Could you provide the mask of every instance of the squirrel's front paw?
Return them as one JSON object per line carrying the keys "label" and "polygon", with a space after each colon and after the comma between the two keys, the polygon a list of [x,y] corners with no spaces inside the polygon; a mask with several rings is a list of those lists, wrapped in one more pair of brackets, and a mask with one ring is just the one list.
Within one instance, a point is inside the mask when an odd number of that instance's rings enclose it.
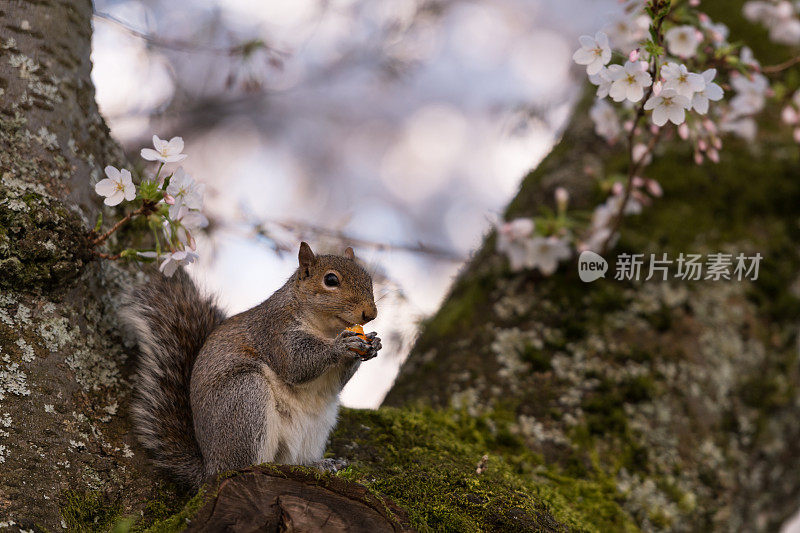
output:
{"label": "squirrel's front paw", "polygon": [[376,332],[372,332],[365,335],[368,342],[368,349],[366,353],[361,355],[361,360],[364,361],[371,359],[377,356],[377,352],[382,348],[381,339],[378,337]]}
{"label": "squirrel's front paw", "polygon": [[349,331],[345,331],[340,334],[338,339],[345,351],[355,355],[363,361],[365,361],[375,357],[382,346],[376,332],[373,332],[366,335]]}

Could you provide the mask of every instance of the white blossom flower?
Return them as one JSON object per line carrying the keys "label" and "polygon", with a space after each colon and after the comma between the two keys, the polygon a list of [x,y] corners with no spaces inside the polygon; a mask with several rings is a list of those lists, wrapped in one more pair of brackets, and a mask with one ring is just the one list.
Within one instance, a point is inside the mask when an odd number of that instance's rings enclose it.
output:
{"label": "white blossom flower", "polygon": [[737,76],[732,79],[731,84],[738,94],[731,101],[731,107],[735,115],[747,115],[754,114],[762,110],[765,104],[766,94],[769,88],[769,83],[766,77],[758,73],[752,74],[752,78],[745,76]]}
{"label": "white blossom flower", "polygon": [[701,41],[698,35],[698,31],[692,26],[688,25],[672,27],[665,34],[665,39],[669,52],[674,55],[685,58],[693,57],[696,53],[696,50]]}
{"label": "white blossom flower", "polygon": [[170,206],[170,217],[175,218],[181,206],[185,206],[191,209],[201,209],[203,205],[203,198],[205,190],[205,185],[197,182],[190,175],[184,171],[180,166],[173,174],[167,187],[166,191],[174,200],[174,204]]}
{"label": "white blossom flower", "polygon": [[170,277],[173,275],[179,266],[187,265],[192,263],[199,257],[197,253],[191,251],[182,250],[165,254],[164,255],[164,260],[160,265],[159,269],[165,276]]}
{"label": "white blossom flower", "polygon": [[740,50],[739,59],[742,64],[752,67],[756,69],[760,69],[760,63],[755,57],[752,49],[744,45]]}
{"label": "white blossom flower", "polygon": [[644,104],[644,109],[653,111],[652,119],[654,124],[660,127],[666,124],[669,119],[673,124],[679,125],[685,121],[685,111],[690,107],[691,103],[687,97],[678,94],[672,89],[665,89],[657,96],[653,96]]}
{"label": "white blossom flower", "polygon": [[594,38],[584,35],[579,38],[582,47],[573,54],[573,59],[577,64],[586,66],[586,71],[588,75],[594,75],[598,73],[604,65],[608,64],[611,58],[611,50],[608,43],[608,38],[606,34],[602,32],[597,32]]}
{"label": "white blossom flower", "polygon": [[571,255],[571,250],[567,241],[554,236],[546,237],[537,236],[531,240],[529,246],[529,268],[538,268],[543,275],[548,276],[554,273],[557,268],[559,261],[568,259]]}
{"label": "white blossom flower", "polygon": [[680,95],[691,99],[694,93],[704,90],[705,82],[703,75],[689,72],[686,65],[670,62],[661,68],[661,74],[665,81],[663,88],[666,90],[671,89]]}
{"label": "white blossom flower", "polygon": [[621,132],[621,125],[614,107],[605,100],[597,100],[592,107],[589,112],[590,117],[594,123],[596,133],[605,139],[610,142],[618,138]]}
{"label": "white blossom flower", "polygon": [[598,86],[596,94],[597,98],[604,98],[609,95],[610,89],[612,82],[609,71],[607,67],[603,67],[597,74],[589,76],[589,79],[591,83]]}
{"label": "white blossom flower", "polygon": [[745,17],[754,22],[761,22],[769,29],[770,39],[781,44],[794,45],[800,43],[800,21],[797,17],[797,8],[791,2],[785,0],[777,2],[751,1],[744,5],[743,10]]}
{"label": "white blossom flower", "polygon": [[743,118],[739,118],[735,116],[724,116],[719,123],[719,129],[724,132],[731,133],[749,141],[754,141],[757,133],[757,126],[754,119],[747,117]]}
{"label": "white blossom flower", "polygon": [[174,137],[168,141],[160,139],[157,135],[153,135],[153,143],[155,150],[148,148],[141,149],[141,157],[149,161],[159,161],[163,163],[179,162],[184,160],[188,156],[181,153],[184,147],[184,140],[180,137]]}
{"label": "white blossom flower", "polygon": [[708,31],[711,36],[711,38],[717,47],[727,43],[727,39],[730,32],[729,28],[723,23],[714,23],[706,14],[701,14],[700,17],[701,26]]}
{"label": "white blossom flower", "polygon": [[528,261],[528,243],[535,227],[533,220],[526,218],[518,218],[518,219],[498,225],[497,230],[497,251],[506,255],[509,259],[512,270],[516,271],[525,267]]}
{"label": "white blossom flower", "polygon": [[633,102],[638,102],[643,96],[645,87],[651,86],[652,80],[650,74],[645,71],[647,63],[643,62],[633,62],[627,61],[624,66],[616,65],[612,65],[608,67],[609,76],[612,81],[609,94],[614,101],[619,102],[626,100]]}
{"label": "white blossom flower", "polygon": [[645,15],[630,17],[620,19],[605,28],[605,32],[608,36],[613,47],[626,53],[632,49],[637,48],[639,44],[645,36],[651,21],[649,17]]}
{"label": "white blossom flower", "polygon": [[95,191],[100,195],[106,197],[104,203],[109,206],[114,206],[120,204],[123,200],[130,201],[136,197],[136,189],[132,181],[131,173],[126,169],[119,170],[112,166],[107,166],[104,170],[108,177],[98,182],[95,186]]}
{"label": "white blossom flower", "polygon": [[750,22],[763,22],[767,20],[773,8],[773,4],[765,1],[747,1],[743,7],[743,14]]}
{"label": "white blossom flower", "polygon": [[716,74],[716,69],[709,69],[701,73],[705,83],[704,89],[693,94],[691,107],[698,113],[704,115],[708,112],[709,105],[709,101],[720,101],[723,97],[724,93],[721,87],[712,81]]}
{"label": "white blossom flower", "polygon": [[[198,211],[191,211],[184,205],[180,207],[176,216],[173,220],[176,225],[175,232],[180,242],[194,250],[196,249],[196,242],[191,232],[208,226],[208,220],[203,214]],[[170,223],[165,220],[165,232]]]}

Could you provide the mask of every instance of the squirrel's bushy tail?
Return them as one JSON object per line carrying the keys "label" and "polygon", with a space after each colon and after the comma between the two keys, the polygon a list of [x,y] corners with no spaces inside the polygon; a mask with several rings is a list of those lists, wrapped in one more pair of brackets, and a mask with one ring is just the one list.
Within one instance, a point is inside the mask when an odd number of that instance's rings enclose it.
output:
{"label": "squirrel's bushy tail", "polygon": [[223,312],[216,306],[213,298],[202,295],[186,273],[179,269],[172,278],[160,276],[130,294],[123,310],[124,317],[136,334],[141,352],[137,370],[132,403],[132,416],[135,430],[142,445],[151,452],[156,463],[176,476],[181,482],[197,487],[203,480],[203,459],[194,434],[189,395],[189,381],[195,360],[207,337],[225,318]]}

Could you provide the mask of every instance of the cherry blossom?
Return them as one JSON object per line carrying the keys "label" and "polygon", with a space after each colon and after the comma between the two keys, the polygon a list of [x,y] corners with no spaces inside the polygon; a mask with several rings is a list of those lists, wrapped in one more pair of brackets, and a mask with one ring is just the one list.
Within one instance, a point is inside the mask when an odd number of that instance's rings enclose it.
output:
{"label": "cherry blossom", "polygon": [[153,144],[155,149],[145,148],[141,150],[141,157],[149,161],[158,161],[165,163],[179,162],[185,160],[187,155],[181,153],[184,147],[184,140],[180,137],[174,137],[168,141],[160,139],[157,135],[153,135]]}
{"label": "cherry blossom", "polygon": [[203,205],[203,198],[205,190],[205,185],[198,183],[187,173],[180,167],[173,173],[166,190],[167,194],[171,196],[174,200],[173,204],[170,208],[170,217],[175,218],[180,207],[184,205],[191,209],[201,209]]}
{"label": "cherry blossom", "polygon": [[771,41],[787,45],[795,45],[800,44],[800,20],[797,16],[797,7],[787,0],[775,2],[755,1],[746,2],[743,8],[744,16],[754,22],[760,22],[769,29]]}
{"label": "cherry blossom", "polygon": [[646,70],[647,63],[643,62],[633,62],[627,61],[624,66],[616,65],[612,65],[608,67],[609,76],[612,81],[609,94],[615,102],[621,102],[627,99],[632,102],[637,102],[642,99],[644,92],[644,88],[650,86],[652,82],[652,78]]}
{"label": "cherry blossom", "polygon": [[[186,246],[189,246],[192,250],[196,250],[196,242],[191,232],[208,226],[208,220],[203,214],[198,211],[191,211],[184,205],[182,205],[173,220],[176,224],[175,233],[179,241]],[[165,230],[169,228],[169,222],[165,221]]]}
{"label": "cherry blossom", "polygon": [[576,51],[573,56],[573,60],[580,65],[585,65],[587,74],[591,75],[595,75],[602,69],[604,65],[608,64],[611,58],[611,50],[608,43],[608,38],[606,34],[602,32],[597,32],[594,38],[586,35],[580,37],[581,48]]}
{"label": "cherry blossom", "polygon": [[530,241],[529,246],[529,258],[528,266],[531,268],[538,268],[543,275],[548,276],[553,274],[557,268],[559,262],[568,259],[571,255],[571,248],[566,240],[554,236],[546,237],[537,236]]}
{"label": "cherry blossom", "polygon": [[621,19],[606,27],[605,32],[608,36],[613,47],[620,50],[629,50],[637,47],[637,46],[645,36],[650,23],[650,18],[645,15],[640,15]]}
{"label": "cherry blossom", "polygon": [[665,33],[665,40],[670,53],[679,57],[686,58],[693,57],[696,53],[697,48],[702,39],[698,36],[698,30],[692,26],[685,25],[683,26],[677,26],[670,29]]}
{"label": "cherry blossom", "polygon": [[617,139],[621,132],[621,127],[620,122],[614,107],[605,100],[597,100],[592,107],[589,112],[590,117],[594,123],[596,133],[608,141],[611,142]]}
{"label": "cherry blossom", "polygon": [[608,68],[604,67],[596,74],[588,77],[591,83],[598,86],[596,94],[597,98],[604,98],[609,95],[610,89],[612,82]]}
{"label": "cherry blossom", "polygon": [[165,276],[170,277],[174,274],[178,267],[193,263],[199,256],[197,253],[191,251],[181,250],[165,254],[164,255],[164,260],[160,265],[159,269]]}
{"label": "cherry blossom", "polygon": [[674,62],[669,62],[661,70],[661,74],[665,81],[663,88],[665,90],[672,89],[678,94],[687,98],[691,99],[694,93],[701,91],[705,88],[705,81],[703,76],[699,74],[689,72],[686,66],[682,64],[678,64]]}
{"label": "cherry blossom", "polygon": [[755,73],[751,77],[743,76],[737,76],[732,79],[731,84],[737,92],[736,96],[731,100],[731,107],[735,115],[747,115],[754,114],[762,110],[765,104],[766,93],[769,89],[769,82],[765,76]]}
{"label": "cherry blossom", "polygon": [[512,221],[500,224],[497,228],[497,251],[506,254],[509,259],[512,270],[520,270],[528,265],[529,261],[529,241],[535,227],[533,220],[526,218],[519,218]]}
{"label": "cherry blossom", "polygon": [[673,89],[664,89],[660,95],[651,97],[644,105],[644,110],[653,110],[652,121],[659,127],[665,125],[667,121],[671,121],[674,125],[679,125],[685,121],[685,111],[690,107],[691,103],[687,97],[680,95]]}
{"label": "cherry blossom", "polygon": [[105,197],[104,204],[110,206],[115,206],[119,204],[124,200],[129,201],[133,200],[136,196],[136,188],[132,181],[131,172],[125,169],[120,170],[112,166],[107,166],[104,170],[107,178],[100,181],[95,185],[95,191],[100,195]]}
{"label": "cherry blossom", "polygon": [[713,81],[716,75],[716,69],[708,69],[702,73],[705,86],[702,90],[695,93],[692,98],[691,106],[698,114],[705,115],[708,111],[709,105],[709,101],[720,101],[723,97],[724,93],[721,87]]}

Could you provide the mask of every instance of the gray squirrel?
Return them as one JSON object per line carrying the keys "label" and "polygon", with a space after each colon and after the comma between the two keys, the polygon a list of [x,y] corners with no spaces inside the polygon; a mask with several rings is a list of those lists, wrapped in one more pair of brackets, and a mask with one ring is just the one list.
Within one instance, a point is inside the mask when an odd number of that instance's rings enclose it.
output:
{"label": "gray squirrel", "polygon": [[123,311],[138,340],[141,351],[131,409],[135,430],[141,443],[151,453],[156,464],[170,472],[178,481],[196,487],[216,474],[265,462],[296,464],[320,464],[327,439],[336,422],[340,391],[364,361],[375,357],[382,344],[375,332],[363,336],[344,328],[372,321],[377,315],[371,277],[356,261],[351,247],[343,255],[315,255],[306,242],[300,245],[298,269],[282,287],[260,305],[226,319],[211,297],[204,296],[182,270],[170,278],[162,277],[132,292]]}

